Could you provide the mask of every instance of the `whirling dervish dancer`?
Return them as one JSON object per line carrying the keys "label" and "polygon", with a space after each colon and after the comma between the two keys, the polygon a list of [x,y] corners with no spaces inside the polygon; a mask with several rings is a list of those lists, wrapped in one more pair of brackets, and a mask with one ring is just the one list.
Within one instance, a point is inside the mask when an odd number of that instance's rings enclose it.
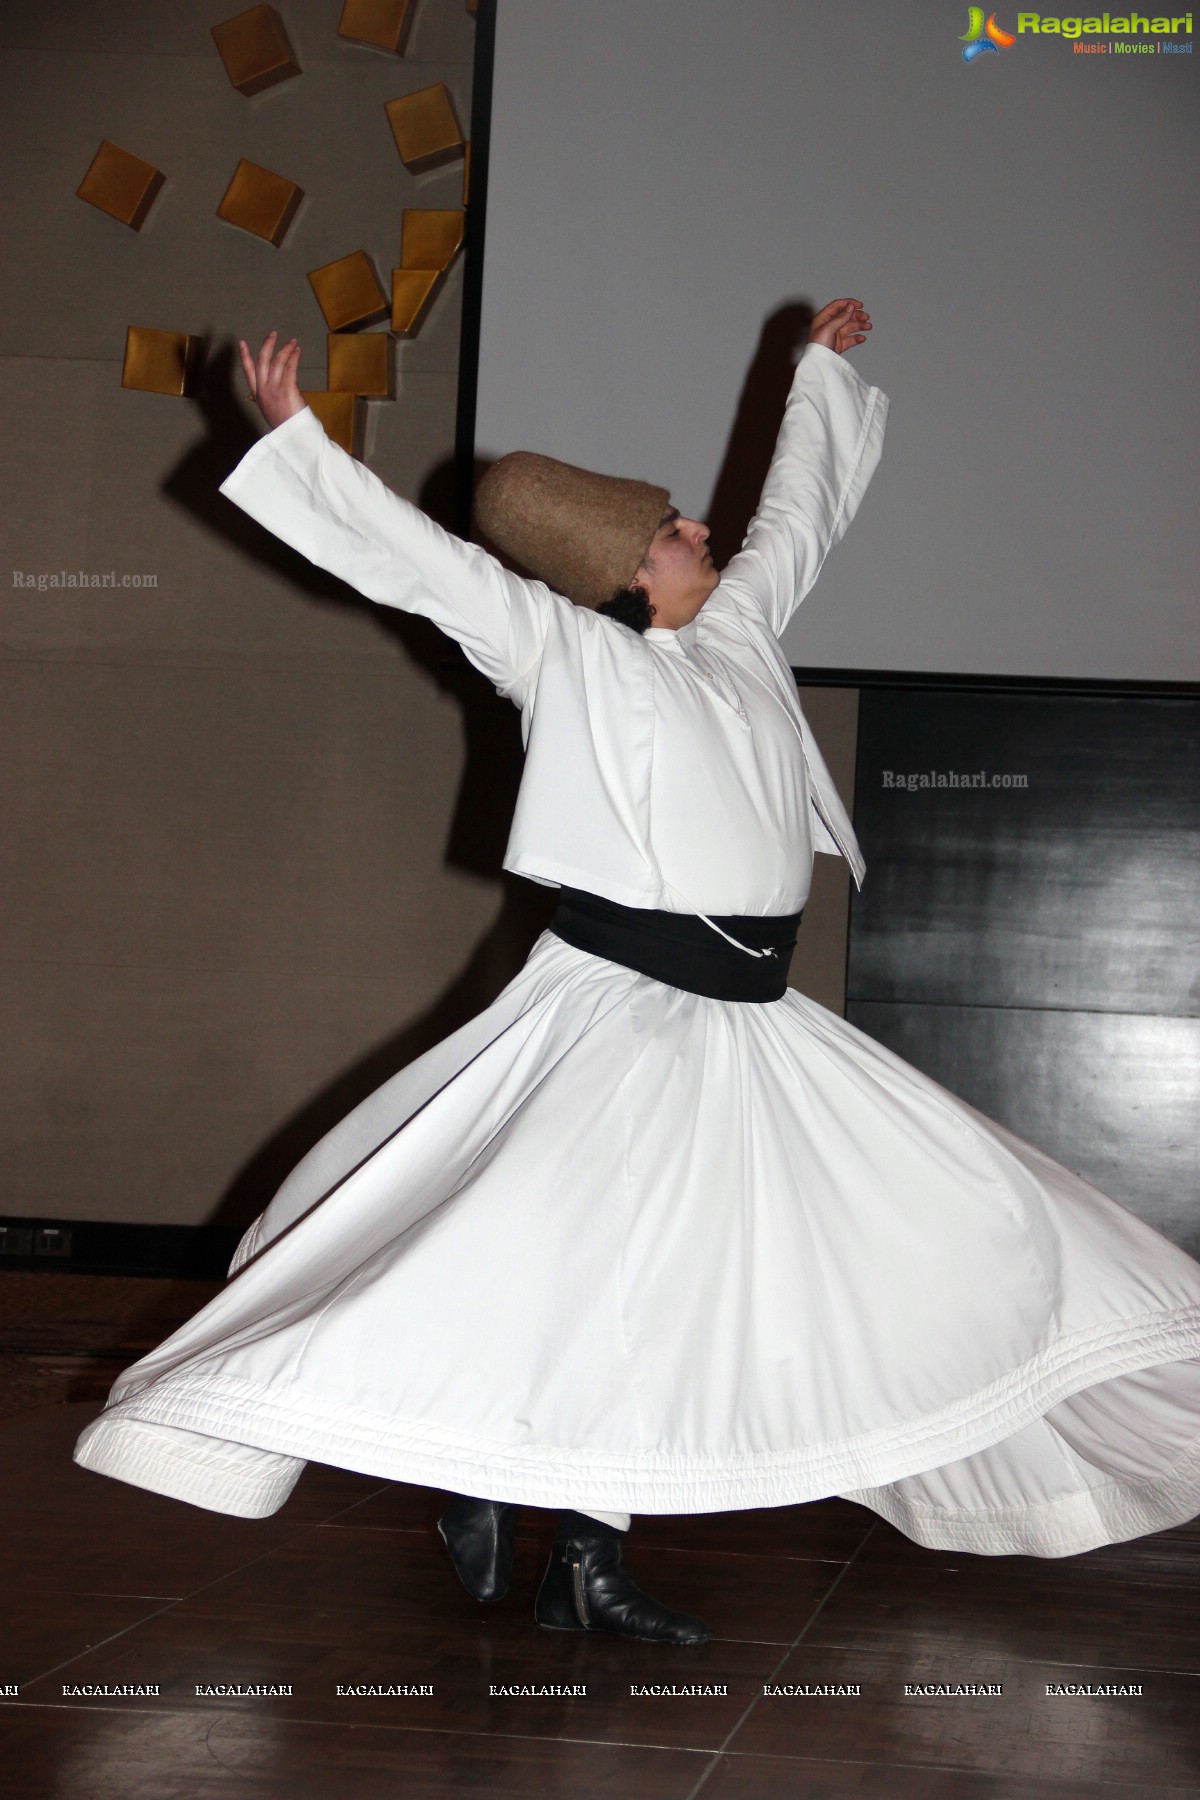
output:
{"label": "whirling dervish dancer", "polygon": [[762,500],[740,553],[719,573],[702,522],[679,516],[666,490],[517,452],[491,469],[477,497],[482,530],[527,576],[444,531],[329,441],[296,388],[297,344],[241,350],[249,387],[270,427],[222,490],[268,529],[373,600],[431,617],[521,711],[528,754],[505,867],[563,890],[554,923],[492,1006],[370,1096],[309,1152],[241,1243],[227,1289],[125,1375],[76,1451],[85,1466],[215,1510],[260,1517],[281,1507],[308,1458],[452,1492],[440,1526],[461,1579],[481,1599],[505,1592],[520,1505],[563,1509],[534,1614],[542,1625],[696,1644],[709,1628],[641,1592],[620,1564],[630,1514],[722,1511],[848,1495],[925,1545],[990,1554],[1065,1555],[1186,1521],[1200,1506],[1200,1266],[1132,1214],[784,984],[816,850],[839,853],[863,876],[854,834],[803,715],[779,637],[856,512],[880,453],[887,401],[844,360],[871,328],[860,302],[846,298],[819,311],[796,373]]}

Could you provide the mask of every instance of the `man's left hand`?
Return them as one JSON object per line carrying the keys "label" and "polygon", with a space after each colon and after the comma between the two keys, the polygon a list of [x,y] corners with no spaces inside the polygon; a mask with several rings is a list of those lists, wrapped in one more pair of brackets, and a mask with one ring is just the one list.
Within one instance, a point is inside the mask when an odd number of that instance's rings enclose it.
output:
{"label": "man's left hand", "polygon": [[872,329],[870,318],[858,299],[844,298],[829,302],[814,316],[809,334],[809,342],[820,344],[840,354],[865,342],[865,334]]}

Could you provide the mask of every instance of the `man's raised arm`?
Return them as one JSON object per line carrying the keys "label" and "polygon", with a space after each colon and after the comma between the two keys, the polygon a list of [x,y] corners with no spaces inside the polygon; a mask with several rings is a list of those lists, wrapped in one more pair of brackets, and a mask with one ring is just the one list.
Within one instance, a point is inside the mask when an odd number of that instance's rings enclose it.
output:
{"label": "man's raised arm", "polygon": [[220,487],[224,495],[315,564],[335,574],[370,599],[424,615],[457,640],[472,661],[504,692],[520,704],[526,679],[540,660],[552,608],[569,604],[553,596],[543,584],[517,578],[484,551],[446,532],[416,507],[396,495],[358,461],[333,444],[301,396],[296,380],[300,348],[294,339],[276,350],[276,334],[271,332],[255,359],[244,342],[238,345],[249,391],[270,429]]}
{"label": "man's raised arm", "polygon": [[723,572],[721,588],[734,600],[761,609],[772,631],[778,636],[816,580],[827,554],[845,533],[879,461],[889,401],[879,389],[864,383],[842,354],[864,342],[872,323],[858,300],[844,299],[831,302],[817,313],[797,367],[763,493],[743,546]]}

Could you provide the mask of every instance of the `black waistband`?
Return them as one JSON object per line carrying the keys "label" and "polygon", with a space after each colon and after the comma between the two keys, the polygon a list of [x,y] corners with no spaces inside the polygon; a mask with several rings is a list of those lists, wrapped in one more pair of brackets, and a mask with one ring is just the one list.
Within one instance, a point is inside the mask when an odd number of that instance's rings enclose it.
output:
{"label": "black waistband", "polygon": [[637,971],[673,987],[714,999],[763,1003],[780,999],[786,990],[787,971],[802,914],[781,916],[714,916],[714,923],[749,949],[770,952],[756,957],[726,941],[700,917],[626,906],[583,891],[563,888],[550,929],[573,947]]}

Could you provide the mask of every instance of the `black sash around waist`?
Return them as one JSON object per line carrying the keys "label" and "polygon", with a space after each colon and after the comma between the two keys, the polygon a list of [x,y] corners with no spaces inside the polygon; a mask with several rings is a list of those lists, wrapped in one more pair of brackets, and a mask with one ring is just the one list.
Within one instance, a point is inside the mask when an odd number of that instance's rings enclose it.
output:
{"label": "black sash around waist", "polygon": [[699,916],[625,906],[585,891],[563,888],[550,930],[573,947],[641,973],[663,983],[702,996],[722,1000],[763,1003],[780,999],[786,990],[787,971],[802,914],[781,916],[714,916],[714,924],[750,949],[769,952],[755,957],[727,941]]}

